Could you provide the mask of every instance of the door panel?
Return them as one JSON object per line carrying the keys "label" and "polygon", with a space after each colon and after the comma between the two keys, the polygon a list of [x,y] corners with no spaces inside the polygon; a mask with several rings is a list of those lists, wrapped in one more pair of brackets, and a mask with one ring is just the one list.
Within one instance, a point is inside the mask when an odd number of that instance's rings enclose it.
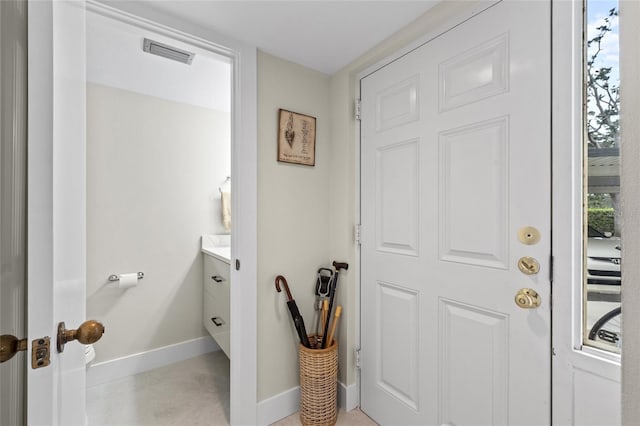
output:
{"label": "door panel", "polygon": [[[378,150],[376,167],[378,176],[376,193],[377,205],[377,217],[380,218],[376,225],[377,232],[378,250],[386,252],[418,256],[418,211],[419,165],[417,160],[418,147],[416,139],[410,141],[393,144]],[[397,188],[404,188],[398,192]]]}
{"label": "door panel", "polygon": [[508,48],[509,34],[502,34],[496,38],[483,43],[442,63],[439,68],[439,108],[441,112],[478,101],[482,99],[508,91],[509,75]]}
{"label": "door panel", "polygon": [[[412,372],[416,370],[420,358],[417,344],[420,334],[417,327],[418,321],[418,296],[416,292],[410,289],[399,287],[389,283],[378,282],[378,305],[377,310],[380,314],[377,319],[376,329],[380,331],[379,345],[376,349],[378,359],[380,360],[376,374],[377,378],[377,384],[387,392],[411,407],[417,410],[418,400],[418,384],[417,377]],[[406,330],[398,334],[397,330]]]}
{"label": "door panel", "polygon": [[[504,367],[508,364],[509,348],[508,341],[509,317],[502,313],[491,311],[449,300],[441,299],[439,309],[439,339],[440,355],[439,362],[441,366],[439,379],[440,411],[439,424],[484,424],[489,425],[508,424],[508,370]],[[492,387],[487,388],[486,383],[492,383]],[[469,351],[469,347],[474,347],[473,351]]]}
{"label": "door panel", "polygon": [[[440,172],[439,188],[440,224],[440,259],[474,265],[504,269],[508,269],[508,179],[509,161],[507,149],[508,143],[508,119],[503,117],[498,119],[470,125],[441,133],[439,139],[439,148],[440,156],[438,168]],[[469,212],[474,212],[475,220],[468,220]]]}
{"label": "door panel", "polygon": [[[549,61],[550,13],[549,2],[503,1],[361,80],[362,116],[361,126],[362,316],[361,409],[381,424],[549,424],[550,412],[550,216]],[[532,288],[543,302],[535,309],[519,308],[513,299],[520,288]],[[538,260],[538,274],[526,275],[518,269],[518,260],[526,255]],[[536,228],[542,237],[534,244],[519,239],[519,231],[528,225]]]}

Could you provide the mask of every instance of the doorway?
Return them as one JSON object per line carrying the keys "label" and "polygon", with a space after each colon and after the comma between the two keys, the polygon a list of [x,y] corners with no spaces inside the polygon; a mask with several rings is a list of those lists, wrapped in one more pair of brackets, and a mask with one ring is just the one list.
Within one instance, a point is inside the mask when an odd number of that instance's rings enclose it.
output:
{"label": "doorway", "polygon": [[361,80],[361,192],[362,196],[361,301],[361,409],[381,424],[482,424],[522,423],[548,424],[550,420],[551,329],[550,308],[551,201],[550,78],[550,2],[500,2]]}
{"label": "doorway", "polygon": [[[29,92],[29,143],[30,149],[29,202],[39,206],[37,213],[28,217],[31,228],[29,247],[34,251],[29,253],[29,337],[54,335],[58,320],[80,323],[85,316],[84,237],[84,164],[85,63],[85,8],[83,2],[37,2],[29,4],[29,87],[37,88]],[[170,28],[135,16],[154,16],[156,22],[167,24],[167,18],[140,9],[135,15],[90,1],[88,8],[109,15],[116,15],[123,20],[175,35],[177,39],[190,42],[228,57],[232,64],[233,101],[232,106],[232,165],[238,177],[232,184],[232,191],[238,195],[232,201],[233,220],[239,231],[233,234],[231,256],[237,265],[231,272],[231,277],[239,286],[232,289],[231,300],[243,300],[245,306],[255,307],[255,291],[241,283],[255,282],[256,262],[255,224],[248,212],[255,211],[256,180],[255,111],[255,49],[227,39],[222,46],[209,41],[222,39],[198,28],[194,30],[200,37],[192,36],[191,27],[183,22],[169,19]],[[84,393],[85,389],[84,348],[75,345],[63,354],[52,350],[50,362],[59,368],[28,371],[28,414],[34,423],[60,424],[84,422]],[[245,340],[231,338],[231,348],[239,355],[230,367],[231,384],[230,417],[234,423],[255,423],[255,347],[250,336],[255,336],[255,313],[240,318],[240,311],[231,309],[232,322]],[[65,272],[65,277],[51,273],[57,270]],[[60,207],[73,214],[60,214]],[[137,5],[123,4],[123,8]]]}
{"label": "doorway", "polygon": [[[87,352],[89,357],[95,347],[95,359],[86,373],[91,392],[87,396],[89,421],[96,423],[138,423],[150,418],[151,405],[126,408],[128,401],[136,402],[135,398],[119,402],[120,409],[114,410],[101,388],[104,380],[114,381],[122,374],[131,375],[210,351],[216,346],[203,327],[203,257],[200,239],[210,235],[224,235],[230,240],[231,228],[223,225],[221,202],[222,187],[229,193],[231,176],[231,60],[227,57],[174,39],[166,35],[90,11],[87,15],[87,315],[108,325],[109,332]],[[211,361],[211,369],[204,366],[203,374],[215,369],[227,377],[208,381],[217,398],[207,406],[226,405],[217,410],[222,416],[220,423],[229,422],[229,364],[226,360],[226,373],[220,371],[220,363]],[[226,382],[226,390],[213,385]],[[170,399],[159,403],[165,406],[172,404]]]}

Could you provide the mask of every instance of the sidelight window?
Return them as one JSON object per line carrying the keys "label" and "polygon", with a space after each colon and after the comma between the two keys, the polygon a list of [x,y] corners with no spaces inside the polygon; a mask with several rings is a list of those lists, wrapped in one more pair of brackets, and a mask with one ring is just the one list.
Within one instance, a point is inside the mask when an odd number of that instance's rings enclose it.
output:
{"label": "sidelight window", "polygon": [[584,182],[583,225],[584,257],[584,293],[583,338],[584,344],[613,352],[620,352],[622,341],[622,329],[620,307],[622,286],[621,263],[622,245],[620,203],[620,181],[619,84],[618,2],[610,0],[586,0],[586,26],[584,60]]}

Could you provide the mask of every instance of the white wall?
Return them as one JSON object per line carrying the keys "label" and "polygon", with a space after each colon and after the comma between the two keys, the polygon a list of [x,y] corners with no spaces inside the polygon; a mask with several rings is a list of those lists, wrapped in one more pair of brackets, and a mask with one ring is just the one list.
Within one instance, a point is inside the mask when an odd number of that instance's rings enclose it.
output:
{"label": "white wall", "polygon": [[[106,326],[105,336],[95,345],[98,363],[207,335],[201,324],[202,308],[202,261],[199,249],[201,234],[223,232],[220,217],[218,187],[230,171],[230,113],[192,106],[89,83],[87,97],[87,316],[102,321]],[[144,272],[145,276],[135,288],[119,289],[107,280],[109,274]]]}
{"label": "white wall", "polygon": [[623,222],[622,234],[624,247],[622,264],[623,278],[622,307],[625,339],[623,344],[622,361],[622,424],[626,425],[637,424],[640,417],[640,362],[640,338],[640,308],[640,264],[636,261],[640,256],[640,212],[638,208],[640,201],[640,168],[637,163],[640,158],[640,81],[640,50],[638,46],[640,39],[640,29],[637,24],[640,20],[640,3],[636,0],[622,0],[620,5],[621,85],[621,157],[623,161],[621,167],[622,212]]}
{"label": "white wall", "polygon": [[[273,281],[278,274],[284,275],[305,321],[307,331],[311,330],[316,272],[320,266],[329,266],[334,254],[329,251],[330,240],[335,234],[329,219],[333,201],[329,186],[331,166],[330,149],[329,79],[326,75],[260,52],[258,59],[258,278],[257,286],[258,316],[258,402],[294,387],[299,384],[297,339],[287,307],[285,293],[277,293]],[[314,167],[277,162],[278,108],[282,108],[316,117],[316,162]]]}

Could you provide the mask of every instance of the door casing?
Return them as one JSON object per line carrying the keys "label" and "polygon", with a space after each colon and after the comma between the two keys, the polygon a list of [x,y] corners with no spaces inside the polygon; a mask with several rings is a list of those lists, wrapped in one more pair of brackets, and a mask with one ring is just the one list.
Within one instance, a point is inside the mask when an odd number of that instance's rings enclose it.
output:
{"label": "door casing", "polygon": [[[141,4],[121,4],[122,9],[129,6],[134,10],[121,10],[93,1],[86,1],[87,7],[100,13],[111,14],[136,25],[146,27],[229,58],[232,65],[232,121],[231,125],[233,182],[232,191],[237,194],[232,200],[234,231],[232,238],[232,259],[242,266],[231,270],[232,279],[238,284],[231,289],[231,319],[234,331],[231,341],[231,350],[237,354],[231,364],[231,385],[230,412],[231,424],[256,424],[257,354],[255,342],[257,335],[257,303],[255,286],[257,271],[257,221],[253,214],[257,209],[257,119],[256,48],[161,14],[156,14]],[[30,422],[46,424],[59,419],[58,407],[53,405],[52,391],[64,378],[59,377],[60,371],[56,369],[45,374],[44,381],[29,383],[29,408]],[[29,166],[41,166],[43,170],[32,170],[40,175],[52,172],[51,147],[45,146],[42,154],[35,157],[39,161]],[[78,319],[54,318],[50,297],[48,306],[40,306],[40,314],[51,322],[66,321],[73,327],[80,325]],[[29,278],[35,292],[51,287],[51,277],[32,274]],[[52,244],[39,245],[33,244],[29,249],[41,254],[43,259],[50,259],[54,249]],[[42,45],[39,50],[29,53],[42,58],[43,66],[50,67],[52,52]],[[50,25],[51,3],[43,6],[49,10],[40,15],[44,25]],[[53,119],[34,128],[41,132],[53,129]],[[36,338],[35,334],[51,335],[55,334],[41,327],[41,330],[30,330],[30,339]],[[51,203],[51,194],[29,194],[36,199]],[[84,400],[75,402],[74,406],[84,413]],[[44,205],[44,212],[52,212],[53,205]],[[40,220],[44,232],[48,229],[47,223]],[[31,215],[39,214],[32,206]],[[39,137],[48,141],[46,133]],[[55,337],[51,339],[55,349]],[[38,257],[32,253],[33,260]],[[36,145],[36,150],[43,147]]]}
{"label": "door casing", "polygon": [[[581,334],[579,321],[573,321],[580,312],[581,302],[573,295],[581,286],[582,245],[581,213],[575,210],[575,205],[581,205],[581,177],[576,180],[576,167],[580,167],[575,151],[575,137],[581,137],[581,124],[574,111],[580,111],[582,83],[581,77],[582,15],[582,0],[551,0],[552,14],[551,18],[552,92],[551,96],[552,104],[552,227],[569,231],[563,237],[553,232],[552,249],[554,260],[552,284],[554,305],[571,307],[562,318],[552,314],[552,350],[556,351],[551,363],[552,403],[552,423],[565,424],[574,412],[574,401],[567,398],[569,387],[567,369],[560,368],[568,359],[558,358],[557,348],[561,345],[569,346],[568,353],[579,356],[589,362],[589,367],[597,371],[605,377],[619,382],[620,370],[620,356],[589,350],[576,352]],[[405,47],[357,73],[354,78],[355,102],[360,99],[360,82],[363,78],[426,43],[449,29],[462,23],[501,0],[479,2],[462,15],[445,22],[438,28],[420,37]],[[360,125],[355,125],[355,223],[360,223],[361,174]],[[362,324],[360,320],[361,300],[360,249],[356,244],[355,263],[356,283],[356,347],[360,346]],[[619,407],[620,394],[607,396],[607,406]],[[574,141],[570,150],[555,141],[568,139]],[[554,288],[553,282],[572,282],[569,286]],[[360,396],[360,372],[356,369],[356,382]],[[571,197],[562,199],[561,194],[571,193]]]}

